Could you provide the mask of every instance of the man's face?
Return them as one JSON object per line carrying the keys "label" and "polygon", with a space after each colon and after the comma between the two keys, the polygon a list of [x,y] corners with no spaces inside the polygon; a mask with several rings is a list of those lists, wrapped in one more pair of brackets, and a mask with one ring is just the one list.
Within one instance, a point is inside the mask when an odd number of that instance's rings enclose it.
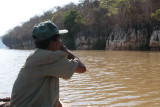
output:
{"label": "man's face", "polygon": [[50,50],[55,51],[60,50],[62,42],[60,35],[58,37],[57,35],[57,40],[55,41],[51,40],[53,41],[50,41],[48,48]]}
{"label": "man's face", "polygon": [[55,41],[55,45],[56,45],[58,51],[60,49],[62,40],[61,39],[60,34],[57,38],[57,41]]}

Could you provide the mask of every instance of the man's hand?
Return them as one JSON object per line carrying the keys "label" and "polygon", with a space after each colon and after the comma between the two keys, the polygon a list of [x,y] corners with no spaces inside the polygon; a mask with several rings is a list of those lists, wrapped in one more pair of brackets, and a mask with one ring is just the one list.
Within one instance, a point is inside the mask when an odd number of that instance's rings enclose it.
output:
{"label": "man's hand", "polygon": [[75,55],[71,53],[68,53],[68,55],[67,59],[73,59],[74,60],[75,59]]}
{"label": "man's hand", "polygon": [[57,107],[62,107],[62,105],[60,101],[59,101],[57,105]]}
{"label": "man's hand", "polygon": [[85,66],[78,57],[73,54],[68,50],[66,46],[62,45],[64,44],[62,42],[61,45],[60,50],[64,51],[69,54],[68,55],[67,59],[72,59],[78,62],[78,66],[76,70],[77,73],[82,73],[86,72],[86,67]]}
{"label": "man's hand", "polygon": [[67,47],[63,45],[63,41],[61,44],[60,50],[64,51],[69,54],[68,55],[67,59],[75,59],[75,55],[70,52]]}
{"label": "man's hand", "polygon": [[60,50],[67,52],[69,51],[66,47],[66,45],[65,47],[62,41],[61,44]]}

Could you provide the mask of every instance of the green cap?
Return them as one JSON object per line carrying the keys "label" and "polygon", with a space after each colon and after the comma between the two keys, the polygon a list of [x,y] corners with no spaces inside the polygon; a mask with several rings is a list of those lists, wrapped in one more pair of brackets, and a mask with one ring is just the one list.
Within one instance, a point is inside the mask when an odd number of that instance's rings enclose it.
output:
{"label": "green cap", "polygon": [[51,21],[44,21],[46,22],[41,22],[38,26],[34,26],[32,33],[33,38],[36,40],[40,41],[48,39],[48,38],[57,34],[64,34],[68,32],[68,30],[59,30],[57,26]]}

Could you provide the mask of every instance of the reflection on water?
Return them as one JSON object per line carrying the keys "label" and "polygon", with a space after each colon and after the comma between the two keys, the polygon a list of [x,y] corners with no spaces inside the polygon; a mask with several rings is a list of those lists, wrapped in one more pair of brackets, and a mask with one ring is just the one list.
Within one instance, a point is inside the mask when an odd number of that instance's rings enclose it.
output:
{"label": "reflection on water", "polygon": [[[68,103],[74,107],[85,107],[89,106],[98,107],[103,106],[107,107],[124,106],[129,106],[148,107],[152,106],[156,107],[160,106],[160,52],[152,52],[118,51],[110,51],[112,52],[104,51],[72,51],[78,55],[85,64],[87,68],[87,72],[83,74],[75,74],[70,80],[66,80],[60,79],[60,98],[62,102]],[[20,51],[6,50],[4,55],[4,51],[0,50],[0,54],[3,58],[0,61],[0,97],[5,97],[10,95],[11,88],[14,81],[17,75],[19,69],[23,64],[26,57],[33,51]]]}

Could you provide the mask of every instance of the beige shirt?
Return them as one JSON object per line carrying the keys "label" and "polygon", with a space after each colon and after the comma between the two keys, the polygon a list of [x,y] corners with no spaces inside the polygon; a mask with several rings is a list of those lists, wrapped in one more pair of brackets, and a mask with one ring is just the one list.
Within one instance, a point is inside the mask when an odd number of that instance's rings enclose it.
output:
{"label": "beige shirt", "polygon": [[59,99],[59,78],[68,79],[73,75],[78,65],[79,64],[77,62],[73,60],[69,60],[66,58],[67,54],[63,51],[57,51],[53,52],[48,50],[36,49],[35,52],[28,57],[25,64],[20,71],[12,89],[11,102],[11,107],[56,107]]}

